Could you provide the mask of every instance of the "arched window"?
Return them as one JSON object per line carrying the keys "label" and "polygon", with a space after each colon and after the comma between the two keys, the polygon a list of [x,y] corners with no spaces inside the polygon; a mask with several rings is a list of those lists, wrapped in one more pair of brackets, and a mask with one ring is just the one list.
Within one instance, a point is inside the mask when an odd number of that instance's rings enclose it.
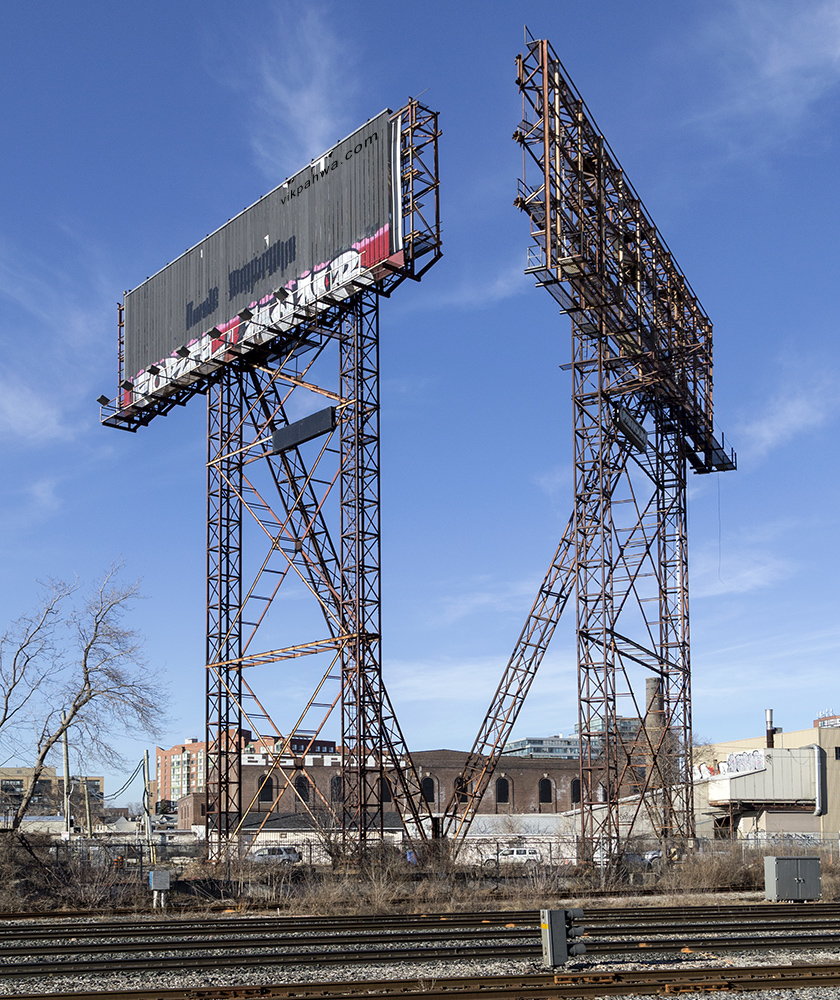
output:
{"label": "arched window", "polygon": [[464,780],[463,776],[459,775],[455,780],[454,787],[457,803],[466,803],[469,797],[469,784]]}
{"label": "arched window", "polygon": [[392,795],[390,786],[387,778],[383,777],[380,781],[381,802],[384,804],[388,804],[392,802]]}
{"label": "arched window", "polygon": [[330,798],[333,803],[338,803],[342,801],[342,780],[340,775],[334,775],[330,781]]}
{"label": "arched window", "polygon": [[579,804],[581,800],[581,785],[579,777],[571,780],[571,788],[570,792],[571,796],[571,804]]}
{"label": "arched window", "polygon": [[540,779],[538,789],[538,798],[540,804],[549,804],[553,802],[553,792],[552,783],[549,778],[543,777],[545,778]]}
{"label": "arched window", "polygon": [[435,783],[433,777],[427,776],[421,780],[421,792],[424,800],[428,803],[435,803]]}
{"label": "arched window", "polygon": [[261,803],[272,803],[274,799],[274,782],[272,776],[266,775],[262,780],[259,791],[259,796],[258,801]]}
{"label": "arched window", "polygon": [[295,788],[300,798],[303,803],[308,803],[310,798],[310,791],[309,782],[305,776],[301,775],[295,779]]}
{"label": "arched window", "polygon": [[509,804],[510,800],[510,785],[508,779],[504,777],[501,777],[496,780],[495,790],[496,788],[496,800],[497,804]]}

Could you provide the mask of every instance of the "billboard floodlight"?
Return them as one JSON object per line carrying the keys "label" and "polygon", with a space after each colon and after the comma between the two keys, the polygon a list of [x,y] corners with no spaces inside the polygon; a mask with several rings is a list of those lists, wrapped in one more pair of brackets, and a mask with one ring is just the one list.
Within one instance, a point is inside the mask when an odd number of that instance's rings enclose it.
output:
{"label": "billboard floodlight", "polygon": [[289,294],[286,288],[281,287],[274,290],[273,294],[276,300],[281,304],[287,299]]}
{"label": "billboard floodlight", "polygon": [[176,349],[175,354],[179,357],[185,359],[189,357],[190,353],[188,348],[182,346]]}
{"label": "billboard floodlight", "polygon": [[237,313],[239,319],[247,322],[253,317],[253,313],[249,308],[245,308]]}
{"label": "billboard floodlight", "polygon": [[129,391],[133,388],[133,384],[130,380],[126,379],[120,383],[120,388],[125,391]]}
{"label": "billboard floodlight", "polygon": [[154,365],[149,365],[147,370],[154,376],[159,375],[161,370],[158,366]]}
{"label": "billboard floodlight", "polygon": [[102,406],[106,405],[110,403],[110,399],[107,395],[101,394],[103,395],[98,396],[96,401]]}

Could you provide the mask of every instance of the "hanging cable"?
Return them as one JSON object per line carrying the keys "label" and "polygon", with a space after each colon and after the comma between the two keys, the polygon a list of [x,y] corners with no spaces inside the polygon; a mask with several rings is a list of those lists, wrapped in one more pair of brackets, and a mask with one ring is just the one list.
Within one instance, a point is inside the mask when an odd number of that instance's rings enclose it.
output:
{"label": "hanging cable", "polygon": [[143,766],[144,761],[141,759],[131,776],[119,790],[111,794],[103,797],[106,799],[114,799],[123,793],[137,776]]}

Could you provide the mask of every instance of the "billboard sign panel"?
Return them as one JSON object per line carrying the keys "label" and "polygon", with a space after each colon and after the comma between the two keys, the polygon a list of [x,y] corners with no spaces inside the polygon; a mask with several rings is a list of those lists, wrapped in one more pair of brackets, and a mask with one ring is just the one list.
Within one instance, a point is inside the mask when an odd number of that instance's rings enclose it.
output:
{"label": "billboard sign panel", "polygon": [[124,320],[125,376],[117,408],[137,408],[201,379],[235,356],[271,340],[300,322],[305,307],[309,312],[332,305],[376,279],[376,266],[389,259],[402,265],[402,225],[400,195],[399,124],[387,109],[126,295]]}

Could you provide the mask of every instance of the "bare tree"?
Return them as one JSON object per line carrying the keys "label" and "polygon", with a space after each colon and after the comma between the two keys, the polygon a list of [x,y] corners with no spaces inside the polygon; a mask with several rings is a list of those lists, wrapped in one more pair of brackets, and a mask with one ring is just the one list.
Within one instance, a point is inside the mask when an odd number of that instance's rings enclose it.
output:
{"label": "bare tree", "polygon": [[114,734],[156,736],[162,698],[159,681],[145,666],[140,635],[123,624],[124,615],[139,596],[139,584],[118,581],[120,566],[114,565],[86,595],[81,593],[80,584],[53,580],[43,586],[42,600],[34,612],[21,616],[0,638],[0,738],[14,739],[17,757],[27,759],[34,773],[9,823],[12,830],[18,830],[30,805],[38,781],[68,729],[74,728],[76,745],[84,747],[85,758],[113,765],[123,761],[114,744]]}

